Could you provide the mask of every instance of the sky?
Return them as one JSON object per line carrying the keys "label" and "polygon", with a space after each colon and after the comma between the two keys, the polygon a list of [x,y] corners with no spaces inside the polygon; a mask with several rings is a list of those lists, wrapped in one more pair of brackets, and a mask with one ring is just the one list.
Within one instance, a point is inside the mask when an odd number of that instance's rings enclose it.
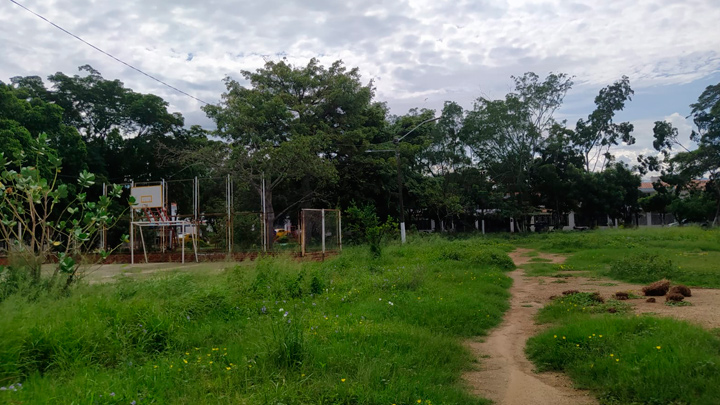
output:
{"label": "sky", "polygon": [[[689,143],[690,107],[706,86],[720,82],[720,0],[539,0],[399,0],[393,1],[283,0],[245,1],[217,0],[122,0],[15,0],[120,59],[207,102],[216,103],[224,90],[223,77],[241,78],[240,71],[260,68],[266,61],[286,58],[291,64],[304,65],[314,56],[327,66],[340,58],[349,67],[358,67],[365,81],[374,80],[377,100],[386,102],[393,114],[404,114],[412,107],[441,109],[445,100],[456,101],[469,110],[478,97],[501,98],[512,89],[511,76],[533,71],[543,77],[553,71],[573,75],[575,84],[556,118],[567,120],[570,126],[593,110],[593,99],[599,90],[627,74],[636,95],[617,119],[633,122],[637,144],[614,149],[620,159],[634,164],[636,155],[652,153],[652,126],[656,120],[669,120],[680,129],[681,139]],[[44,78],[58,71],[75,75],[79,66],[89,64],[109,79],[118,79],[137,92],[158,94],[186,117],[186,123],[213,127],[200,108],[202,104],[143,76],[69,36],[7,0],[0,0],[0,80],[7,82],[13,76],[37,75]]]}

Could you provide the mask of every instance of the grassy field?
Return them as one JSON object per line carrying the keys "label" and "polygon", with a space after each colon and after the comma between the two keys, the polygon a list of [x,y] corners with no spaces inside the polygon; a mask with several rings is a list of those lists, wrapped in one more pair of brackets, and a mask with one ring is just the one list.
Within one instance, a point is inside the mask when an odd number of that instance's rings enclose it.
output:
{"label": "grassy field", "polygon": [[559,270],[583,270],[599,276],[604,276],[624,281],[644,283],[666,277],[675,282],[696,286],[720,288],[720,273],[717,266],[720,261],[720,230],[707,230],[697,227],[672,227],[674,228],[632,229],[614,229],[580,232],[560,232],[522,236],[509,236],[509,242],[516,245],[540,250],[545,252],[569,254],[568,261],[562,266],[537,263],[531,267],[536,270],[535,275],[545,275],[555,273]]}
{"label": "grassy field", "polygon": [[717,404],[720,397],[720,337],[695,325],[673,319],[617,314],[583,314],[576,311],[566,312],[559,301],[542,309],[539,319],[544,320],[555,319],[557,325],[530,339],[526,347],[527,354],[540,371],[551,370],[566,372],[578,387],[591,389],[604,404]]}
{"label": "grassy field", "polygon": [[[566,372],[578,386],[591,389],[603,404],[717,404],[720,397],[720,339],[717,331],[708,331],[696,325],[672,319],[632,315],[626,302],[613,301],[601,302],[593,299],[591,293],[580,293],[557,298],[540,310],[537,316],[538,323],[550,323],[551,327],[528,341],[526,351],[539,370],[554,370]],[[627,281],[644,283],[666,277],[676,282],[713,287],[720,287],[720,273],[716,265],[720,256],[720,232],[691,228],[662,229],[612,230],[535,235],[515,240],[518,244],[548,252],[571,254],[564,265],[534,263],[529,266],[531,275],[561,275],[566,270],[586,270],[589,274]],[[611,306],[616,313],[606,313]]]}
{"label": "grassy field", "polygon": [[342,255],[322,263],[296,261],[288,258],[263,258],[251,266],[231,268],[219,274],[176,273],[139,280],[124,278],[114,283],[80,286],[65,298],[45,297],[29,302],[19,294],[0,303],[0,383],[0,403],[115,404],[189,404],[208,403],[247,404],[483,404],[487,401],[470,396],[460,380],[461,373],[473,366],[473,358],[461,345],[462,338],[483,334],[499,323],[508,305],[508,289],[512,280],[503,273],[514,267],[505,253],[510,246],[481,238],[452,242],[433,237],[388,247],[381,258],[373,260],[365,247],[346,249]]}

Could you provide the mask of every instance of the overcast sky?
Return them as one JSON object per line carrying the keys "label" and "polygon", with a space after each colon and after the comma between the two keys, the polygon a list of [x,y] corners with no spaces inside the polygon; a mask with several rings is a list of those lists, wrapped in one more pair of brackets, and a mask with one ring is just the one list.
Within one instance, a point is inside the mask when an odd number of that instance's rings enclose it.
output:
{"label": "overcast sky", "polygon": [[[217,102],[224,89],[221,80],[227,75],[240,79],[240,70],[260,68],[265,61],[287,57],[291,63],[302,65],[314,56],[327,65],[340,58],[350,67],[358,66],[365,80],[375,79],[378,100],[386,101],[394,114],[403,114],[411,107],[440,108],[445,100],[457,101],[468,109],[477,97],[501,98],[511,87],[510,76],[533,71],[544,77],[549,71],[574,74],[576,83],[558,117],[573,123],[593,110],[593,99],[599,89],[627,74],[636,95],[620,118],[635,123],[638,145],[618,151],[623,158],[634,163],[634,155],[650,151],[653,121],[670,119],[686,137],[690,130],[689,107],[707,85],[720,82],[720,0],[557,0],[553,1],[501,0],[411,1],[267,0],[261,1],[199,0],[16,0],[22,4],[115,56],[207,102]],[[19,75],[38,75],[44,78],[58,71],[74,75],[79,65],[90,64],[108,79],[119,79],[135,91],[158,94],[170,102],[172,110],[182,112],[188,124],[212,125],[200,110],[200,103],[175,92],[122,65],[65,34],[7,0],[0,0],[0,81]]]}

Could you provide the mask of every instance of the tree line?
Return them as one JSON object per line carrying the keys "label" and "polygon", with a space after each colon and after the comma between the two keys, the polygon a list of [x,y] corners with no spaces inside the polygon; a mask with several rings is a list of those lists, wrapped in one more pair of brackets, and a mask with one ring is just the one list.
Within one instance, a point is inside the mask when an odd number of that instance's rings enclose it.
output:
{"label": "tree line", "polygon": [[[80,66],[80,74],[55,73],[44,80],[38,76],[15,77],[0,85],[0,149],[6,157],[32,155],[34,139],[44,133],[50,150],[62,160],[62,180],[70,186],[84,170],[95,174],[97,183],[108,183],[232,175],[251,210],[261,210],[259,194],[264,190],[268,224],[272,228],[276,220],[305,207],[326,208],[373,207],[380,217],[398,216],[398,191],[403,193],[407,217],[432,219],[439,223],[471,223],[480,218],[515,218],[519,230],[529,229],[529,216],[541,210],[551,214],[551,225],[560,226],[566,213],[572,211],[596,218],[608,217],[632,226],[639,211],[670,212],[685,220],[716,220],[720,211],[720,185],[717,181],[720,156],[720,84],[708,87],[690,108],[696,128],[691,136],[697,147],[680,146],[676,127],[658,120],[654,128],[656,156],[641,156],[633,167],[616,160],[613,152],[618,146],[634,144],[633,124],[615,119],[634,95],[627,76],[601,89],[594,100],[595,110],[574,124],[555,118],[573,84],[573,77],[554,72],[543,78],[532,72],[513,78],[514,88],[503,99],[478,98],[469,110],[449,100],[440,111],[416,108],[403,115],[391,114],[386,104],[376,100],[374,82],[363,82],[359,69],[346,67],[341,60],[326,67],[314,59],[298,67],[284,60],[269,62],[255,71],[242,71],[237,78],[227,77],[219,104],[202,107],[217,128],[186,127],[183,115],[168,110],[169,104],[157,95],[137,93],[118,80],[107,79],[90,66]],[[638,190],[642,174],[660,173],[654,196],[642,196]],[[405,187],[397,189],[398,166]],[[703,177],[710,179],[700,187],[692,180]],[[417,126],[438,115],[440,119]],[[392,142],[413,130],[400,142]]]}

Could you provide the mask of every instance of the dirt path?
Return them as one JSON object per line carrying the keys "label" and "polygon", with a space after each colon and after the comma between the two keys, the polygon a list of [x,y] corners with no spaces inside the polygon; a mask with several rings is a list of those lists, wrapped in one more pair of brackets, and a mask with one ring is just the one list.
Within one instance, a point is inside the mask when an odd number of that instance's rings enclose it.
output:
{"label": "dirt path", "polygon": [[[524,348],[527,339],[539,332],[542,327],[535,324],[534,315],[553,296],[560,296],[565,290],[577,290],[583,292],[597,292],[609,299],[615,292],[622,291],[641,296],[642,285],[619,282],[612,280],[587,277],[587,272],[563,271],[562,274],[573,277],[527,277],[522,267],[536,257],[549,260],[553,263],[563,263],[565,256],[541,253],[519,247],[509,255],[518,268],[508,275],[515,280],[511,289],[511,307],[505,316],[503,323],[482,342],[471,340],[465,343],[478,358],[482,358],[480,370],[469,372],[464,377],[474,393],[493,400],[500,404],[558,404],[596,404],[595,399],[586,391],[573,389],[570,380],[562,373],[535,373],[533,365],[524,355]],[[666,316],[695,323],[707,328],[720,328],[720,289],[693,288],[693,296],[685,299],[693,306],[673,307],[663,305],[663,297],[658,297],[658,303],[646,303],[645,298],[629,300],[635,313]]]}
{"label": "dirt path", "polygon": [[[510,291],[512,295],[510,309],[505,315],[503,323],[490,334],[483,342],[467,341],[466,344],[478,358],[483,357],[481,369],[467,373],[464,377],[471,387],[474,393],[490,399],[500,404],[512,405],[543,404],[563,405],[578,404],[593,404],[597,403],[589,392],[573,389],[568,378],[561,373],[535,373],[532,363],[525,357],[524,350],[526,340],[537,332],[539,328],[534,321],[534,315],[544,303],[535,296],[538,281],[526,278],[521,266],[529,262],[529,258],[524,256],[530,250],[518,249],[509,255],[519,268],[508,274],[514,281]],[[550,259],[554,263],[560,263],[564,260],[563,256],[539,254],[542,258]]]}

